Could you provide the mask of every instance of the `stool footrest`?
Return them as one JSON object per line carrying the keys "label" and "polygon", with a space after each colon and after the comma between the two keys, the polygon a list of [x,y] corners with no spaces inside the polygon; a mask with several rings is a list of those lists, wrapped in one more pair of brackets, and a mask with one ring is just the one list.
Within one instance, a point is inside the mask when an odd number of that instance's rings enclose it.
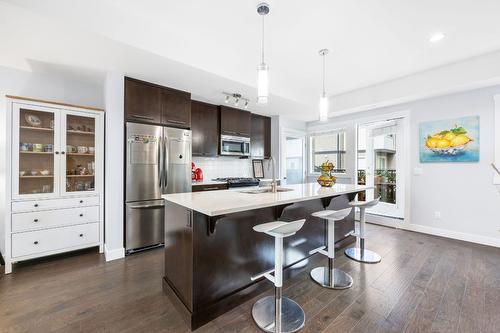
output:
{"label": "stool footrest", "polygon": [[270,281],[274,283],[275,283],[275,279],[273,275],[271,275],[272,272],[273,274],[275,270],[274,269],[270,269],[268,270],[251,277],[251,281],[254,281],[263,277],[267,278]]}
{"label": "stool footrest", "polygon": [[323,246],[319,247],[310,251],[309,250],[309,255],[312,255],[319,252],[319,253],[327,255],[327,254],[328,253],[323,250],[326,249],[326,246]]}

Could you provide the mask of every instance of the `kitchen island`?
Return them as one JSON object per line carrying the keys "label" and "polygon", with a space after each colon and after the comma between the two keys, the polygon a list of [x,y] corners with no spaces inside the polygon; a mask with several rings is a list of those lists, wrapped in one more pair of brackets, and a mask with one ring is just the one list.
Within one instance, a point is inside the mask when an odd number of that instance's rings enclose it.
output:
{"label": "kitchen island", "polygon": [[[315,183],[284,186],[278,193],[265,192],[263,188],[204,192],[167,194],[162,196],[166,200],[165,211],[165,269],[163,281],[164,292],[168,295],[183,315],[191,329],[195,329],[244,302],[272,286],[263,279],[251,281],[251,277],[274,267],[274,238],[252,231],[255,225],[277,220],[292,221],[306,218],[303,228],[295,235],[284,240],[284,258],[285,276],[292,276],[305,266],[309,251],[326,244],[326,223],[311,216],[311,213],[326,209],[336,210],[349,207],[348,202],[354,199],[356,194],[366,190],[367,186],[337,184],[330,188],[323,188]],[[336,223],[336,247],[342,247],[356,240],[350,234],[354,229],[354,211],[347,218]]]}

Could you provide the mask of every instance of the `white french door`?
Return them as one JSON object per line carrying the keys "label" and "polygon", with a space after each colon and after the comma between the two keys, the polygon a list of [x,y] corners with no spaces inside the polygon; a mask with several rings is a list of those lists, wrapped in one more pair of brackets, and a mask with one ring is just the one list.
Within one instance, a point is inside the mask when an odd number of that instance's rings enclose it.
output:
{"label": "white french door", "polygon": [[283,151],[281,161],[283,179],[287,185],[305,183],[305,176],[306,172],[305,167],[306,166],[305,159],[306,146],[305,148],[306,138],[305,133],[301,133],[293,131],[283,131],[281,147]]}
{"label": "white french door", "polygon": [[372,200],[380,196],[380,203],[366,212],[387,217],[402,219],[404,216],[404,162],[403,157],[405,148],[403,142],[402,123],[400,119],[395,119],[363,125],[365,132],[365,159],[366,185],[375,189],[371,191],[367,191],[366,196],[366,200]]}

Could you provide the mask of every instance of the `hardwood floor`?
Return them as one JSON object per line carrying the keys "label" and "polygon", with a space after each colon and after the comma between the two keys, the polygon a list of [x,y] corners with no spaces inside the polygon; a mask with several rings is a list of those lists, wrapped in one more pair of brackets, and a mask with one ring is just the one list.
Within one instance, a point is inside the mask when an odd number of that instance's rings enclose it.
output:
{"label": "hardwood floor", "polygon": [[[321,288],[310,280],[308,273],[311,268],[326,263],[326,259],[315,255],[304,271],[293,279],[285,280],[284,295],[295,300],[303,307],[306,314],[305,332],[500,332],[500,249],[483,246],[394,229],[368,225],[368,247],[382,254],[382,262],[374,265],[362,264],[349,260],[339,251],[336,264],[353,276],[354,283],[352,288],[344,290],[329,290]],[[0,275],[0,332],[188,332],[187,327],[162,291],[163,251],[159,249],[131,256],[121,260],[105,263],[104,258],[94,250],[81,252],[74,256],[15,265],[12,275]],[[261,295],[198,329],[196,332],[259,332],[251,319],[251,306]],[[270,283],[268,295],[273,293]]]}

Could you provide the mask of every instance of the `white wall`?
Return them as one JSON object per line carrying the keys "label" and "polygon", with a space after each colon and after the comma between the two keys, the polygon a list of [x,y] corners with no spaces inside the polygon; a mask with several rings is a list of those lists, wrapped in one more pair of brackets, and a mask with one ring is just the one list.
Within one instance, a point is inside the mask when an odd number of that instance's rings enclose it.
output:
{"label": "white wall", "polygon": [[102,84],[94,82],[87,82],[76,77],[69,77],[61,75],[52,75],[45,73],[37,73],[0,66],[0,111],[5,112],[6,105],[5,98],[5,94],[27,97],[37,98],[47,100],[57,101],[87,106],[104,108]]}
{"label": "white wall", "polygon": [[119,73],[107,73],[104,92],[105,92],[106,125],[105,130],[105,196],[105,255],[107,261],[123,258],[125,254],[123,241],[124,237],[124,144],[124,75]]}
{"label": "white wall", "polygon": [[[410,150],[410,169],[421,168],[423,172],[421,176],[411,175],[411,221],[405,221],[406,228],[418,231],[491,245],[500,246],[500,195],[493,184],[493,171],[490,164],[494,159],[494,95],[500,93],[500,86],[487,88],[408,103],[340,117],[333,118],[327,126],[334,127],[340,124],[349,124],[353,129],[357,121],[378,115],[389,114],[406,110],[410,110]],[[443,163],[421,164],[419,160],[419,126],[420,122],[466,116],[480,115],[480,163]],[[434,212],[441,212],[441,219],[434,219]],[[318,124],[309,124],[309,128],[314,128]],[[354,146],[348,146],[353,150]]]}

